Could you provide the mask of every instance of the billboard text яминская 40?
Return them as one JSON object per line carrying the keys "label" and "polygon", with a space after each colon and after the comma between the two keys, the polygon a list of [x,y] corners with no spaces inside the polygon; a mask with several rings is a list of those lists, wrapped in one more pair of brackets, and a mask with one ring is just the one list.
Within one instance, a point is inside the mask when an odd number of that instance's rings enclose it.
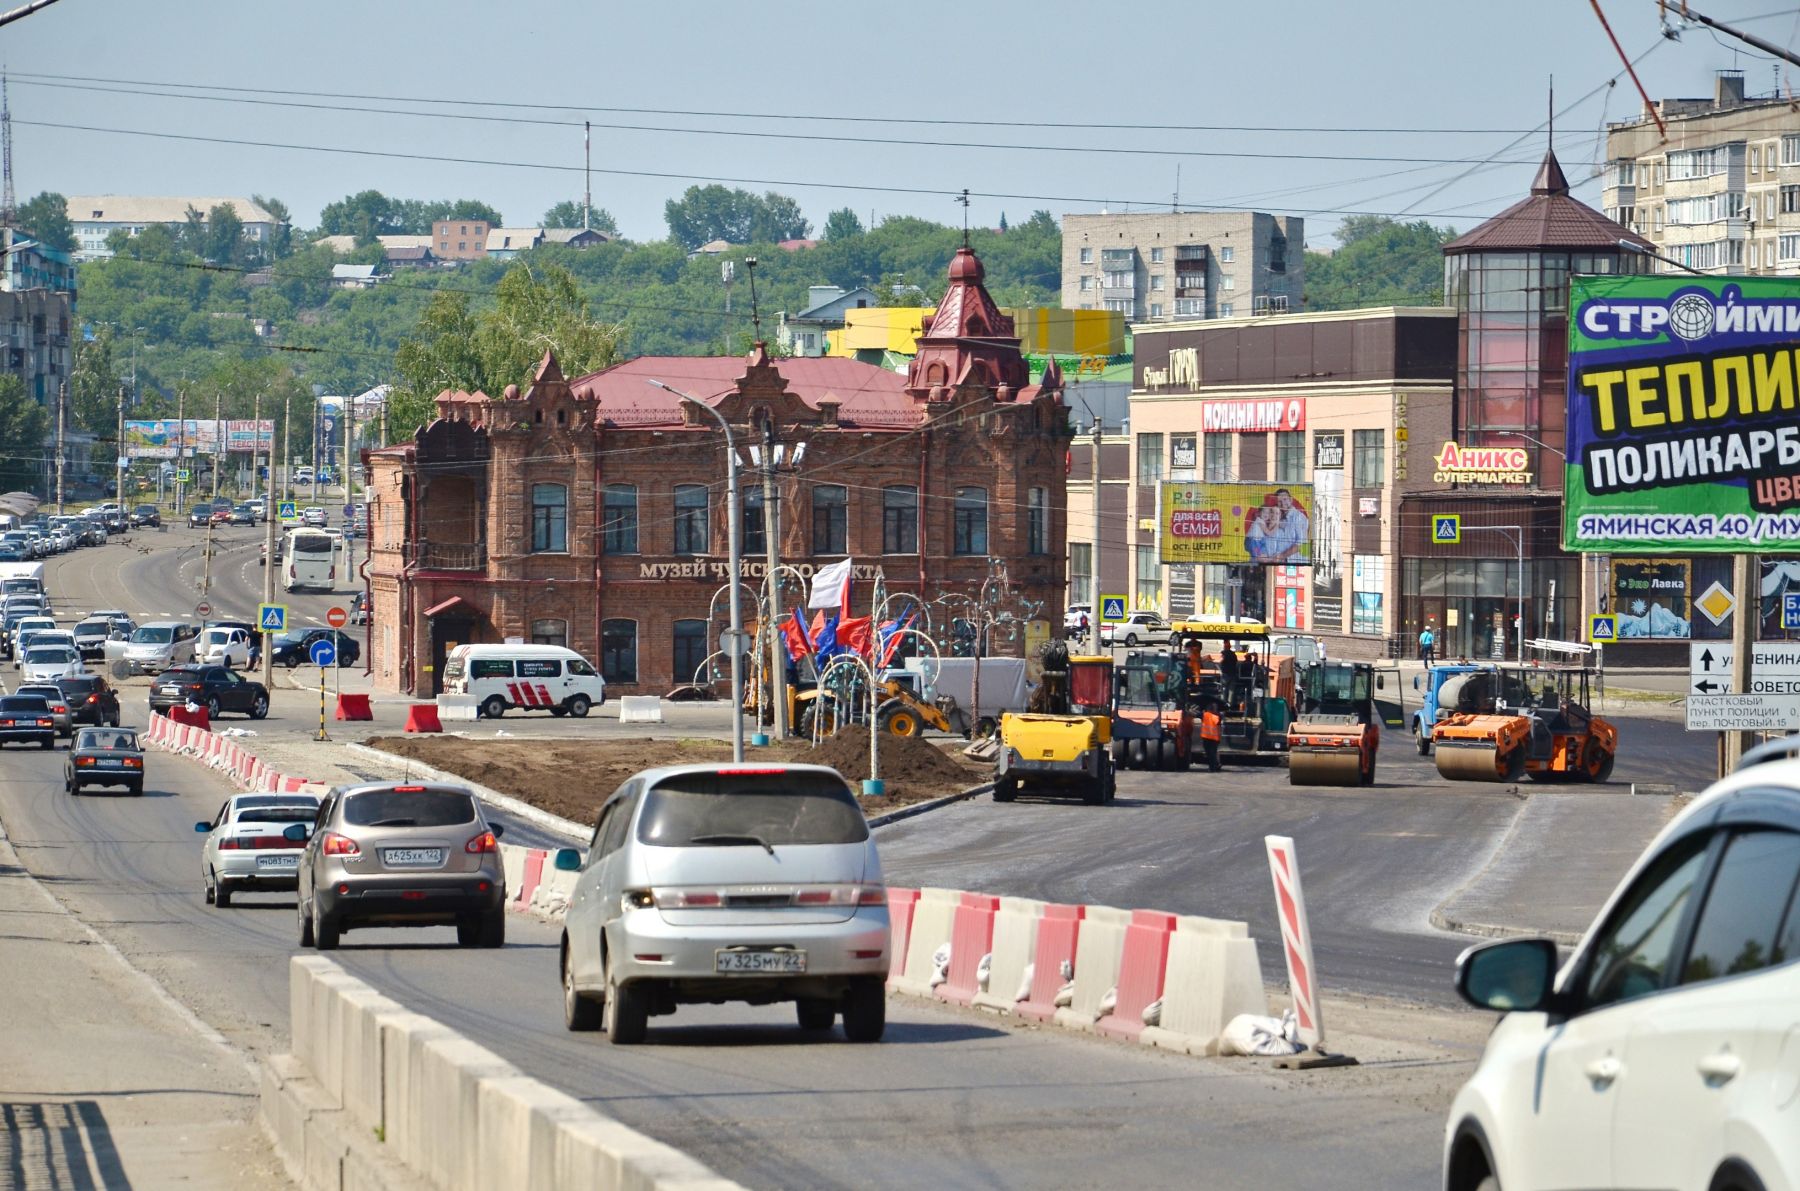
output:
{"label": "billboard text \u044f\u043c\u0438\u043d\u0441\u043a\u0430\u044f 40", "polygon": [[1800,547],[1800,280],[1649,275],[1571,279],[1564,544],[1571,551],[1650,553],[1665,551],[1786,553]]}

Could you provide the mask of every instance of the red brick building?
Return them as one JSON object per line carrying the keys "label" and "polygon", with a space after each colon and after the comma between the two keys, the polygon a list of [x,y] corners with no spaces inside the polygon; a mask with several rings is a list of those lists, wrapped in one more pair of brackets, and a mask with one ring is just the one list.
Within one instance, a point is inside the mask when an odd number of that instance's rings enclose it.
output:
{"label": "red brick building", "polygon": [[694,395],[726,418],[736,439],[745,509],[744,576],[754,588],[764,575],[759,454],[767,425],[779,450],[776,518],[780,561],[806,570],[847,557],[856,559],[855,609],[863,613],[877,569],[889,592],[974,594],[998,558],[1021,595],[1055,623],[1064,580],[1066,416],[1057,372],[1032,386],[1012,325],[986,293],[978,258],[964,247],[950,265],[949,287],[907,376],[838,358],[771,360],[760,344],[746,357],[646,357],[570,381],[547,354],[524,393],[510,384],[501,396],[447,390],[438,399],[439,416],[406,443],[369,454],[373,665],[381,688],[432,694],[449,644],[520,639],[567,644],[597,663],[615,694],[663,692],[692,677],[726,625],[727,527],[725,442],[714,419],[651,381]]}

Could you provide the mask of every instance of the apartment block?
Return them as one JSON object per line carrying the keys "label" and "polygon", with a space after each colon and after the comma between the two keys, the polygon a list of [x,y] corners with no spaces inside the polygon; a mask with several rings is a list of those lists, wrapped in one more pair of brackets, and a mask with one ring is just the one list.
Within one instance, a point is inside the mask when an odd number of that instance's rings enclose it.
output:
{"label": "apartment block", "polygon": [[[1800,273],[1800,113],[1785,95],[1747,96],[1743,71],[1717,71],[1712,97],[1663,99],[1655,105],[1667,128],[1667,140],[1651,116],[1608,125],[1603,209],[1608,216],[1648,239],[1660,254],[1696,271],[1733,275],[1792,275]],[[1670,271],[1674,266],[1659,262],[1657,271]]]}
{"label": "apartment block", "polygon": [[1070,214],[1063,216],[1062,307],[1119,312],[1129,323],[1238,317],[1298,311],[1302,303],[1304,232],[1301,218],[1246,211],[1112,214]]}
{"label": "apartment block", "polygon": [[494,229],[487,221],[467,219],[436,220],[432,226],[432,247],[435,256],[442,260],[470,260],[485,259],[488,254],[488,236]]}

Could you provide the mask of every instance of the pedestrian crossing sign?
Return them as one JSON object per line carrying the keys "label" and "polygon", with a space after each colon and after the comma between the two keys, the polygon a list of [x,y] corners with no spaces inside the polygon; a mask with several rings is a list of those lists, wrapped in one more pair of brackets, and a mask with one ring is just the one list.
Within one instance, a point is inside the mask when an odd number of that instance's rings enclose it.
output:
{"label": "pedestrian crossing sign", "polygon": [[1104,623],[1121,622],[1125,620],[1127,615],[1126,604],[1126,597],[1122,595],[1102,595],[1101,600],[1100,622]]}
{"label": "pedestrian crossing sign", "polygon": [[296,501],[281,501],[278,505],[278,518],[283,523],[293,523],[299,521],[299,516]]}
{"label": "pedestrian crossing sign", "polygon": [[1611,643],[1617,641],[1616,622],[1613,613],[1590,614],[1590,625],[1589,640],[1595,643]]}
{"label": "pedestrian crossing sign", "polygon": [[1460,522],[1460,515],[1446,514],[1442,515],[1433,515],[1433,544],[1460,544],[1461,537]]}
{"label": "pedestrian crossing sign", "polygon": [[261,631],[280,633],[285,631],[285,624],[288,610],[285,605],[273,604],[260,604],[258,611],[258,624]]}

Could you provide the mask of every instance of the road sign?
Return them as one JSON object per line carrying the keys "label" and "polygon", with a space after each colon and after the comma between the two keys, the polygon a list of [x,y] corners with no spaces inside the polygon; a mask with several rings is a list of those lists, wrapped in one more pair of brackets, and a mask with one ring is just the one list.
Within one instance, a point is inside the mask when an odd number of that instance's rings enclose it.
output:
{"label": "road sign", "polygon": [[1800,593],[1784,593],[1782,611],[1782,626],[1784,630],[1793,630],[1800,629]]}
{"label": "road sign", "polygon": [[258,610],[257,623],[261,631],[280,633],[286,630],[287,606],[276,604],[260,604]]}
{"label": "road sign", "polygon": [[336,659],[337,651],[335,643],[330,638],[320,638],[311,644],[308,651],[310,660],[316,665],[323,667],[332,665]]}
{"label": "road sign", "polygon": [[343,517],[347,519],[352,518],[355,510],[354,505],[346,504],[342,510]]}
{"label": "road sign", "polygon": [[1461,538],[1460,515],[1450,514],[1432,516],[1433,530],[1433,544],[1460,544]]}
{"label": "road sign", "polygon": [[202,617],[208,616],[212,610],[212,606],[207,601],[201,601],[195,605],[194,610],[195,615]]}
{"label": "road sign", "polygon": [[190,469],[183,468],[177,470],[176,475],[177,482],[186,483],[191,481],[191,473]]}
{"label": "road sign", "polygon": [[1616,621],[1613,615],[1608,613],[1590,615],[1590,624],[1589,641],[1596,643],[1616,643]]}
{"label": "road sign", "polygon": [[1730,644],[1691,642],[1689,676],[1686,692],[1690,699],[1694,696],[1709,696],[1732,693],[1736,690],[1732,682],[1735,651]]}
{"label": "road sign", "polygon": [[1127,604],[1126,597],[1122,594],[1102,594],[1101,599],[1099,620],[1103,623],[1123,622],[1127,616]]}
{"label": "road sign", "polygon": [[326,623],[333,628],[341,628],[348,622],[347,611],[341,607],[332,607],[326,613]]}
{"label": "road sign", "polygon": [[1800,718],[1800,694],[1720,694],[1714,695],[1691,696],[1686,700],[1687,728],[1694,731],[1741,731],[1784,730],[1792,727]]}
{"label": "road sign", "polygon": [[1715,626],[1720,625],[1736,610],[1736,598],[1721,582],[1715,581],[1702,594],[1693,601],[1693,606],[1709,619]]}
{"label": "road sign", "polygon": [[278,505],[278,519],[283,523],[289,524],[297,522],[299,518],[297,502],[293,501],[280,501]]}

